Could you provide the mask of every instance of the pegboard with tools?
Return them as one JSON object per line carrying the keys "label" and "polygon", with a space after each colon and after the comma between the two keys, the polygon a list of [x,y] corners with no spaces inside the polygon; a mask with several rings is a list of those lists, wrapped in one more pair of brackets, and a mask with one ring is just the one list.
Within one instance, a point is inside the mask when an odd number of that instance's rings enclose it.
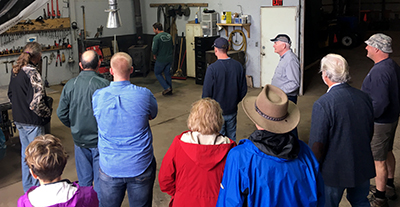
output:
{"label": "pegboard with tools", "polygon": [[54,19],[49,19],[31,20],[27,20],[21,21],[2,34],[0,35],[16,35],[21,34],[36,33],[47,32],[65,30],[70,30],[70,19],[68,18],[56,18]]}

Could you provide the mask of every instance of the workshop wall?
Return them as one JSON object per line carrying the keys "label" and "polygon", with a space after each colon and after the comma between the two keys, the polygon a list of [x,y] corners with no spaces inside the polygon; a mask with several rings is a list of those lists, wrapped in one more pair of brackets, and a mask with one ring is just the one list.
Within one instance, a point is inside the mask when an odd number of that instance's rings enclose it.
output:
{"label": "workshop wall", "polygon": [[[108,13],[104,11],[109,8],[108,4],[108,0],[72,0],[68,1],[64,0],[58,0],[61,17],[70,17],[70,22],[77,22],[78,29],[77,34],[83,29],[83,17],[81,5],[85,7],[85,17],[86,23],[87,39],[93,38],[101,24],[103,27],[102,37],[113,37],[114,35],[121,36],[131,35],[136,33],[135,29],[134,16],[133,1],[129,0],[117,0],[120,15],[122,24],[122,27],[114,29],[110,29],[106,28]],[[64,38],[69,39],[72,49],[61,49],[60,53],[64,52],[66,60],[61,66],[55,67],[55,58],[48,66],[48,75],[47,79],[50,85],[59,84],[61,81],[68,80],[78,75],[79,71],[78,60],[78,45],[75,39],[73,30],[68,30],[70,31],[62,32],[34,33],[25,35],[13,36],[14,40],[6,44],[0,44],[0,50],[21,47],[25,45],[28,38],[35,37],[40,44],[53,46],[55,40],[57,41]],[[8,73],[6,73],[4,61],[16,60],[18,55],[14,56],[0,57],[0,86],[8,85],[10,78],[11,64],[8,64]],[[38,17],[43,15],[43,8],[45,8],[47,13],[47,4],[28,17],[33,21]],[[57,58],[57,51],[51,51],[49,52],[43,52],[43,57],[46,56],[50,57],[52,52]],[[68,57],[71,56],[75,61],[73,64],[68,64]],[[43,70],[46,70],[45,59],[43,59]],[[56,0],[54,0],[54,10],[56,10]],[[46,77],[43,71],[43,79]],[[51,11],[51,0],[49,0],[50,6]],[[125,43],[118,42],[118,44],[123,44]]]}
{"label": "workshop wall", "polygon": [[[260,76],[261,72],[260,65],[260,49],[259,47],[261,38],[260,29],[260,10],[261,6],[272,6],[272,1],[258,0],[245,1],[239,0],[215,0],[211,1],[197,0],[177,0],[173,1],[167,0],[148,0],[144,1],[141,1],[141,6],[143,26],[143,32],[146,34],[153,34],[152,24],[157,21],[157,7],[150,7],[150,3],[208,3],[208,9],[212,9],[219,13],[219,12],[223,11],[241,12],[239,5],[241,5],[243,10],[243,14],[251,14],[251,19],[250,34],[251,38],[247,38],[247,64],[246,62],[247,75],[253,76],[253,81],[254,87],[261,87],[261,80]],[[176,22],[179,36],[185,31],[185,26],[187,22],[195,19],[195,15],[199,8],[195,7],[190,7],[191,11],[189,17],[182,16],[178,16]],[[299,2],[298,0],[283,0],[283,6],[298,6]],[[224,31],[220,32],[220,36],[227,38]],[[230,32],[234,29],[230,26],[229,31]],[[199,15],[199,23],[201,20],[201,15]],[[163,18],[161,18],[161,22],[163,23]],[[201,12],[204,8],[200,8]],[[279,58],[278,54],[276,58]]]}

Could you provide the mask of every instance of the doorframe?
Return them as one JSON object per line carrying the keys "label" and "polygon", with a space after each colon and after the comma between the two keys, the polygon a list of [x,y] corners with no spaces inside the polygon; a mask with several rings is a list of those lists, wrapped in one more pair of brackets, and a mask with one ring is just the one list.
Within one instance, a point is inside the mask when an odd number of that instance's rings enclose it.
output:
{"label": "doorframe", "polygon": [[[295,6],[278,6],[280,7],[295,7],[297,8],[296,15],[297,22],[296,27],[297,34],[296,41],[296,50],[295,54],[297,55],[299,59],[300,69],[300,82],[299,95],[303,95],[303,91],[304,69],[304,22],[305,11],[304,7],[305,3],[305,0],[300,0],[300,1],[299,5]],[[259,52],[260,56],[263,51],[262,50],[262,42],[263,44],[262,37],[263,37],[262,33],[262,29],[260,29],[260,40],[261,46],[259,50]],[[263,87],[262,75],[263,69],[264,68],[260,67],[260,79],[261,87]],[[264,8],[268,8],[277,7],[277,6],[261,6],[260,9],[260,18],[261,16],[261,10]],[[262,57],[260,57],[260,66],[262,66],[262,61]],[[262,28],[262,20],[261,18],[260,24],[260,28]]]}

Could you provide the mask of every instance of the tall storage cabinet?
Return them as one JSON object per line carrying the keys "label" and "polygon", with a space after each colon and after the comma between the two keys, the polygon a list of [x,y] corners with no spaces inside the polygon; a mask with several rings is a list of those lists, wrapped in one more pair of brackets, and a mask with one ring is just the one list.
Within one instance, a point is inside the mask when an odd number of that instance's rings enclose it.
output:
{"label": "tall storage cabinet", "polygon": [[186,53],[187,69],[187,76],[190,77],[196,77],[196,73],[195,54],[195,37],[198,36],[203,36],[203,32],[200,24],[193,24],[189,23],[187,24],[186,25],[186,47],[187,55]]}
{"label": "tall storage cabinet", "polygon": [[206,51],[214,49],[212,48],[213,44],[215,40],[219,36],[215,36],[211,37],[195,37],[195,47],[196,71],[195,83],[198,84],[202,85],[204,81],[206,70],[209,64],[207,64],[206,57]]}

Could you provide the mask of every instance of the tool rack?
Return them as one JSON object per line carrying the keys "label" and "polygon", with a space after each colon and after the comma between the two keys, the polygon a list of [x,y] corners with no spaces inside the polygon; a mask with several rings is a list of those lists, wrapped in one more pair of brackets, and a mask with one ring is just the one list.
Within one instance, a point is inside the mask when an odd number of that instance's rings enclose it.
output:
{"label": "tool rack", "polygon": [[26,21],[21,21],[2,34],[0,35],[15,35],[33,33],[39,33],[57,31],[66,30],[70,30],[70,19],[68,18],[56,18],[54,19],[43,19],[44,23],[37,21],[33,20],[32,19],[30,24],[26,23]]}

